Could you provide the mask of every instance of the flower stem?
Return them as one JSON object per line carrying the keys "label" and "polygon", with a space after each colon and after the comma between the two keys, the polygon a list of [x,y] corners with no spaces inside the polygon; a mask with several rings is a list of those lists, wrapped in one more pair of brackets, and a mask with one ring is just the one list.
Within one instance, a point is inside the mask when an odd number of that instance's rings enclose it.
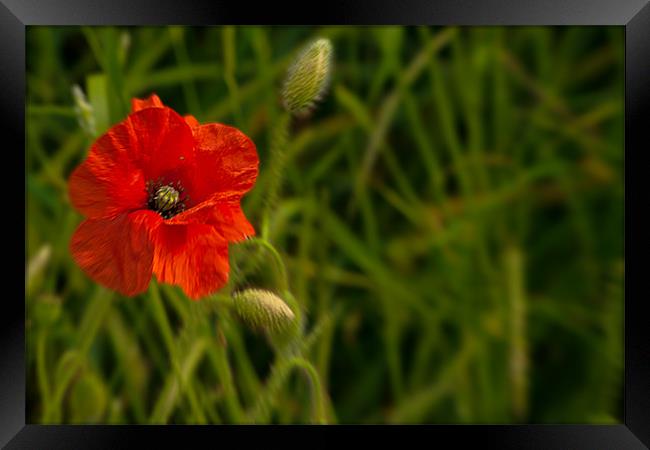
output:
{"label": "flower stem", "polygon": [[288,290],[289,288],[288,276],[285,264],[281,256],[275,248],[266,238],[262,237],[258,238],[254,237],[246,241],[246,243],[259,246],[265,249],[272,256],[275,263],[280,273],[280,290],[284,292]]}
{"label": "flower stem", "polygon": [[50,404],[50,393],[51,395],[50,384],[48,378],[46,364],[46,354],[47,330],[43,329],[38,332],[36,347],[36,359],[38,383],[43,406],[42,417],[44,418],[48,417]]}
{"label": "flower stem", "polygon": [[267,422],[269,419],[270,410],[275,402],[277,395],[284,385],[292,369],[297,368],[303,369],[311,384],[312,390],[312,398],[314,407],[313,414],[313,419],[315,423],[323,424],[327,423],[327,418],[325,410],[325,402],[323,396],[322,385],[318,373],[311,363],[302,357],[294,357],[278,363],[275,368],[266,386],[266,390],[260,396],[252,412],[251,416],[255,423]]}
{"label": "flower stem", "polygon": [[[152,280],[151,285],[151,300],[149,303],[166,345],[172,365],[176,374],[181,392],[185,391],[186,393],[197,422],[203,424],[208,422],[201,408],[195,391],[191,383],[187,383],[183,376],[175,343],[172,330],[164,307],[156,281]],[[201,357],[204,351],[201,350]]]}
{"label": "flower stem", "polygon": [[233,379],[232,371],[227,357],[226,350],[223,346],[218,344],[209,346],[208,353],[208,358],[211,362],[223,389],[226,409],[233,423],[242,423],[245,419],[243,411],[238,398]]}
{"label": "flower stem", "polygon": [[[207,346],[206,339],[196,339],[186,353],[183,363],[179,365],[178,372],[168,377],[163,389],[157,401],[150,419],[150,424],[158,424],[167,422],[172,412],[180,392],[182,392],[184,384],[189,392],[191,384],[190,379],[204,354]],[[199,423],[203,424],[208,423],[200,408],[192,387],[192,389],[194,399],[189,402]]]}
{"label": "flower stem", "polygon": [[272,132],[272,138],[270,150],[269,172],[270,176],[268,183],[262,218],[262,238],[268,238],[269,232],[269,228],[270,212],[275,206],[282,181],[285,162],[285,152],[288,142],[288,137],[291,115],[284,111],[280,116]]}

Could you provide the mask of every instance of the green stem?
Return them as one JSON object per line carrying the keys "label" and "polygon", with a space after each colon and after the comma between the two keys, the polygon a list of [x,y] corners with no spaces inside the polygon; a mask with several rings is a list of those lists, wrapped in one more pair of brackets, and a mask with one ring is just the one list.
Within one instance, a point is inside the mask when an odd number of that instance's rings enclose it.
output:
{"label": "green stem", "polygon": [[270,152],[269,170],[270,174],[269,183],[267,187],[266,201],[264,206],[262,218],[262,238],[268,238],[269,230],[270,212],[275,206],[282,181],[284,168],[286,160],[285,156],[288,139],[289,128],[291,116],[284,111],[280,116],[273,130]]}
{"label": "green stem", "polygon": [[314,402],[314,408],[313,412],[314,416],[314,421],[319,424],[326,424],[327,420],[325,408],[325,402],[323,396],[323,392],[319,374],[310,362],[303,358],[296,358],[292,361],[294,365],[303,369],[307,375],[311,383],[312,393],[312,398]]}
{"label": "green stem", "polygon": [[281,256],[275,248],[265,237],[257,238],[255,237],[245,241],[247,244],[258,245],[263,248],[267,250],[269,254],[273,257],[275,264],[280,272],[280,284],[282,292],[288,291],[289,285],[287,270],[283,260]]}
{"label": "green stem", "polygon": [[[189,392],[190,379],[202,357],[204,356],[207,345],[206,339],[198,339],[193,342],[177,372],[168,376],[163,389],[157,401],[149,421],[150,424],[156,424],[167,423],[175,405],[184,384]],[[199,423],[204,424],[208,422],[206,421],[196,399],[190,402],[195,414],[199,413],[200,418]]]}
{"label": "green stem", "polygon": [[225,401],[226,409],[233,423],[242,423],[245,419],[243,410],[240,404],[234,384],[233,376],[227,356],[225,348],[218,344],[211,346],[208,350],[208,357],[211,362],[223,389]]}
{"label": "green stem", "polygon": [[224,334],[229,345],[232,349],[232,354],[234,358],[235,369],[238,375],[237,380],[241,390],[241,394],[245,401],[249,403],[253,403],[257,399],[260,388],[260,381],[250,358],[243,339],[238,328],[224,321]]}
{"label": "green stem", "polygon": [[36,344],[36,361],[38,382],[42,401],[43,408],[42,415],[43,421],[49,414],[48,410],[50,406],[50,396],[51,394],[50,385],[47,373],[46,362],[46,354],[47,330],[44,329],[39,331]]}
{"label": "green stem", "polygon": [[313,412],[314,422],[321,424],[326,424],[327,420],[323,395],[322,385],[318,373],[311,363],[305,359],[300,357],[293,357],[279,363],[274,370],[267,384],[265,392],[260,395],[252,414],[253,421],[256,423],[268,421],[270,410],[275,402],[277,395],[284,385],[292,369],[297,368],[303,369],[308,378],[311,383],[314,408]]}
{"label": "green stem", "polygon": [[176,374],[181,391],[185,391],[196,419],[201,424],[207,423],[206,419],[199,402],[195,391],[190,383],[186,383],[182,375],[181,369],[172,330],[161,298],[157,283],[152,279],[151,286],[151,299],[150,304],[156,321],[158,325],[169,354],[172,365]]}

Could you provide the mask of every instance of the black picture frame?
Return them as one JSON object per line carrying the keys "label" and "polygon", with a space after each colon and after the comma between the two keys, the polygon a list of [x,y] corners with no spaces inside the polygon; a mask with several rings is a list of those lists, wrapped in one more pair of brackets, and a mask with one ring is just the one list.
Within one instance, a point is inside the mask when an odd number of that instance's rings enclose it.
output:
{"label": "black picture frame", "polygon": [[[650,6],[647,0],[470,0],[333,1],[300,5],[282,1],[252,3],[215,0],[184,2],[169,0],[69,0],[61,1],[31,0],[0,0],[0,102],[3,154],[7,168],[25,164],[25,30],[27,25],[145,25],[179,24],[206,25],[231,24],[368,24],[441,25],[620,25],[625,27],[626,54],[625,119],[625,258],[633,262],[627,266],[625,289],[625,370],[624,423],[619,425],[450,425],[378,427],[298,427],[301,432],[335,436],[361,430],[371,438],[400,442],[424,442],[430,445],[451,440],[455,447],[469,444],[505,449],[640,449],[650,447],[650,335],[647,315],[643,314],[643,277],[640,273],[644,247],[639,240],[647,223],[643,217],[640,201],[644,196],[642,184],[644,165],[637,162],[648,149],[646,136],[650,114]],[[24,293],[18,261],[26,256],[17,236],[25,235],[25,224],[16,219],[26,199],[8,178],[25,176],[16,169],[3,176],[4,221],[5,283],[16,287],[16,294],[3,298],[0,316],[0,444],[9,449],[122,448],[139,446],[182,445],[199,442],[212,446],[223,444],[224,436],[240,444],[254,436],[274,442],[299,442],[294,428],[258,427],[254,430],[246,427],[134,426],[66,426],[26,424],[25,397],[25,310],[18,294]]]}

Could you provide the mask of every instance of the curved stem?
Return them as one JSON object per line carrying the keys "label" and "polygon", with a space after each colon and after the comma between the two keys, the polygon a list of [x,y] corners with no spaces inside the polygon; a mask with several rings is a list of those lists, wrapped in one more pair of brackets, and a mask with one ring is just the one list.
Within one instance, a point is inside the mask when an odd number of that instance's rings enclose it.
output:
{"label": "curved stem", "polygon": [[310,380],[312,388],[312,397],[314,401],[314,419],[317,424],[326,424],[327,420],[325,411],[325,407],[323,399],[323,392],[319,374],[310,362],[303,358],[293,358],[293,366],[302,368],[305,372]]}
{"label": "curved stem", "polygon": [[252,418],[257,422],[263,422],[268,420],[269,411],[275,400],[276,396],[284,385],[292,369],[297,368],[302,369],[307,376],[312,386],[312,396],[314,407],[313,413],[315,422],[321,424],[327,424],[327,418],[325,410],[325,403],[323,397],[323,392],[319,374],[311,363],[302,357],[293,357],[282,362],[277,365],[270,379],[267,384],[266,392],[261,395],[253,411]]}
{"label": "curved stem", "polygon": [[254,237],[243,242],[250,244],[256,244],[264,248],[270,253],[274,260],[280,272],[281,282],[281,289],[284,293],[289,290],[289,286],[287,270],[283,260],[281,256],[275,248],[267,239],[263,237],[258,238]]}

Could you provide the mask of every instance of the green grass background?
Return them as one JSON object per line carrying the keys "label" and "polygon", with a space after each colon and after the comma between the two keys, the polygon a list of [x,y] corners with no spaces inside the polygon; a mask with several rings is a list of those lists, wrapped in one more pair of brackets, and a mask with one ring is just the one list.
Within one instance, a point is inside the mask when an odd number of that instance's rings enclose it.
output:
{"label": "green grass background", "polygon": [[[34,423],[566,423],[616,423],[622,419],[623,289],[623,116],[624,36],[622,27],[413,28],[409,27],[146,27],[122,28],[27,27],[26,276],[27,376],[27,421]],[[224,303],[232,290],[252,285],[277,291],[280,273],[270,254],[241,245],[231,246],[232,280],[226,289],[198,303],[187,300],[179,289],[152,283],[148,294],[126,299],[95,285],[72,261],[67,244],[81,217],[69,204],[66,178],[83,159],[93,138],[78,123],[70,87],[78,83],[92,102],[96,136],[127,115],[130,98],[156,93],[179,113],[237,126],[255,141],[261,160],[259,182],[244,200],[244,211],[259,232],[265,188],[275,174],[267,167],[274,128],[281,117],[280,88],[289,63],[301,46],[317,36],[330,38],[335,52],[331,89],[311,118],[292,120],[279,199],[272,212],[269,237],[286,267],[290,289],[306,318],[291,360],[264,333],[248,329]]]}

